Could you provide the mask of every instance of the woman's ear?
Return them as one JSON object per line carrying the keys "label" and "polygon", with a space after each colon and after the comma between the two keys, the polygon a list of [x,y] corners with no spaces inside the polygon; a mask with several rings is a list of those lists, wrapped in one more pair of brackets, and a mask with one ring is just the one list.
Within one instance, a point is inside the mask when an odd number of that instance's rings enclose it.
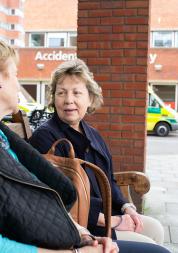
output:
{"label": "woman's ear", "polygon": [[93,104],[94,100],[94,96],[90,94],[89,96],[90,100],[90,104],[89,107]]}

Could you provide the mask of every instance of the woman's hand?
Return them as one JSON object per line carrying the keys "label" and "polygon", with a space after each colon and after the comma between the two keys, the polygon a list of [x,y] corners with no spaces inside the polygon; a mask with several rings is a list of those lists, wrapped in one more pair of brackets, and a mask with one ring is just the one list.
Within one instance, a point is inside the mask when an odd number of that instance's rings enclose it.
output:
{"label": "woman's hand", "polygon": [[118,226],[115,226],[114,229],[120,231],[133,231],[134,233],[135,229],[135,223],[134,221],[129,214],[126,214],[122,215],[122,219],[121,217],[119,218],[123,220],[120,221],[122,222],[119,222]]}
{"label": "woman's hand", "polygon": [[87,253],[91,251],[91,252],[104,253],[118,253],[119,251],[119,249],[116,243],[111,241],[113,240],[112,239],[107,237],[95,237],[95,240],[91,239],[92,238],[88,235],[83,235],[81,236],[82,240],[82,244],[85,245],[84,247],[80,248],[80,252],[83,253],[87,252]]}
{"label": "woman's hand", "polygon": [[125,214],[129,214],[133,221],[135,225],[135,229],[134,231],[138,233],[141,233],[143,229],[143,223],[141,217],[141,215],[136,212],[133,208],[129,207],[125,209]]}
{"label": "woman's hand", "polygon": [[111,238],[103,237],[96,237],[96,240],[90,240],[88,246],[85,246],[79,249],[79,252],[82,253],[114,253],[118,253],[119,251],[119,247],[118,249],[117,243],[114,242],[113,243]]}

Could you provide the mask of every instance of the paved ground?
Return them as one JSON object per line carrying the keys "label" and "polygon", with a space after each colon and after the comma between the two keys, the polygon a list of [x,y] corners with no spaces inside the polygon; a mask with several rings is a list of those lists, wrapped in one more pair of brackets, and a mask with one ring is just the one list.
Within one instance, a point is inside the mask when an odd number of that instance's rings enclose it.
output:
{"label": "paved ground", "polygon": [[163,225],[165,229],[165,246],[173,253],[178,253],[178,154],[178,149],[177,152],[172,154],[166,155],[162,154],[162,155],[155,154],[147,155],[146,172],[149,176],[151,183],[151,188],[149,192],[146,197],[145,204],[145,213],[160,220]]}

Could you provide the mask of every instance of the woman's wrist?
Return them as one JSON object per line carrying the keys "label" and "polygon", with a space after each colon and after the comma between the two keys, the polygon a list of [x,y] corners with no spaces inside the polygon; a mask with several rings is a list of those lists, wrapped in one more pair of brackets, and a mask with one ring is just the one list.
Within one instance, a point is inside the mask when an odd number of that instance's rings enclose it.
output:
{"label": "woman's wrist", "polygon": [[97,225],[100,226],[104,227],[105,225],[105,221],[104,214],[103,213],[99,213]]}
{"label": "woman's wrist", "polygon": [[112,216],[112,226],[111,224],[112,229],[115,229],[116,228],[121,224],[122,220],[122,216],[120,215],[116,216]]}

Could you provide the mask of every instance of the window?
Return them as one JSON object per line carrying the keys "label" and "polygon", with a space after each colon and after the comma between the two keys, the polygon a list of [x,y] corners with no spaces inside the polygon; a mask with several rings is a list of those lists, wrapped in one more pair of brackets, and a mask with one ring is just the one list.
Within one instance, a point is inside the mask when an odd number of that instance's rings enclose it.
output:
{"label": "window", "polygon": [[175,47],[178,47],[178,31],[176,31],[175,34]]}
{"label": "window", "polygon": [[32,33],[30,37],[30,46],[33,47],[44,47],[45,45],[45,34],[43,33]]}
{"label": "window", "polygon": [[63,32],[59,33],[48,33],[47,36],[47,47],[66,47],[67,45],[67,33],[62,33]]}
{"label": "window", "polygon": [[69,33],[68,40],[68,46],[71,47],[76,47],[77,45],[77,33]]}
{"label": "window", "polygon": [[49,38],[48,42],[48,46],[51,47],[55,47],[53,48],[58,47],[64,47],[64,38]]}
{"label": "window", "polygon": [[15,28],[15,24],[11,24],[11,30],[14,30]]}
{"label": "window", "polygon": [[161,107],[157,100],[156,100],[152,94],[149,94],[149,106],[151,107],[160,108]]}
{"label": "window", "polygon": [[11,45],[14,45],[15,44],[15,40],[13,39],[11,39],[10,42]]}
{"label": "window", "polygon": [[154,84],[154,90],[155,92],[164,102],[165,103],[174,109],[175,109],[176,99],[175,94],[176,96],[176,85],[169,85],[171,84],[163,85],[158,85]]}
{"label": "window", "polygon": [[9,28],[10,28],[8,23],[0,22],[0,28],[7,30],[9,30]]}
{"label": "window", "polygon": [[11,9],[11,15],[15,15],[15,9]]}
{"label": "window", "polygon": [[164,47],[168,48],[173,47],[174,43],[173,44],[174,40],[174,33],[171,31],[157,31],[152,33],[152,43],[153,41],[152,46],[155,47]]}

